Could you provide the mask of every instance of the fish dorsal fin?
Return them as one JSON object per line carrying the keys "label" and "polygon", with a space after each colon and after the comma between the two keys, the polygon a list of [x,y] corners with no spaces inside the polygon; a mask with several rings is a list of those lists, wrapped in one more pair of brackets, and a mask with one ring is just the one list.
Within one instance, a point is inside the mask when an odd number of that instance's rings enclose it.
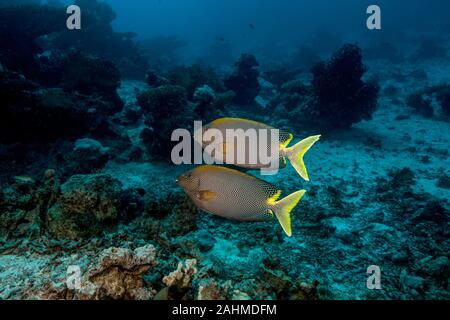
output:
{"label": "fish dorsal fin", "polygon": [[217,194],[218,193],[208,190],[199,190],[197,194],[197,198],[202,201],[208,201],[213,199],[216,198]]}

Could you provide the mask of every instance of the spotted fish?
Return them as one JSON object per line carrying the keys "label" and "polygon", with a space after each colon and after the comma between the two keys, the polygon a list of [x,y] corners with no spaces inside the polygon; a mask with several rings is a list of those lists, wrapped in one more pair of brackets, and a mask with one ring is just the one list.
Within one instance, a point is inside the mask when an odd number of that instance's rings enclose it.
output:
{"label": "spotted fish", "polygon": [[290,214],[305,193],[306,191],[302,190],[295,192],[283,199],[279,200],[282,191],[274,186],[260,179],[233,169],[223,167],[207,165],[202,165],[178,177],[177,181],[198,208],[215,215],[234,220],[243,221],[263,221],[277,218],[282,228],[288,236],[292,235]]}
{"label": "spotted fish", "polygon": [[[227,141],[226,129],[242,129],[243,133],[249,129],[253,129],[258,130],[263,129],[270,130],[275,128],[260,122],[238,118],[220,118],[208,124],[203,127],[203,132],[209,129],[216,129],[220,131],[224,139],[220,148],[218,148],[220,155],[209,154],[214,157],[213,158],[227,161],[226,153],[233,148],[235,157],[232,164],[238,165],[240,167],[251,169],[260,169],[268,166],[264,164],[258,159],[257,164],[249,163],[238,163],[237,158],[237,148],[235,140]],[[307,151],[320,139],[320,135],[311,136],[299,142],[291,147],[288,146],[293,139],[295,137],[290,133],[279,130],[279,144],[280,166],[281,168],[285,167],[287,157],[298,174],[307,181],[309,181],[309,177],[303,158]],[[246,139],[245,153],[246,151],[245,159],[249,159],[248,153],[251,149]]]}

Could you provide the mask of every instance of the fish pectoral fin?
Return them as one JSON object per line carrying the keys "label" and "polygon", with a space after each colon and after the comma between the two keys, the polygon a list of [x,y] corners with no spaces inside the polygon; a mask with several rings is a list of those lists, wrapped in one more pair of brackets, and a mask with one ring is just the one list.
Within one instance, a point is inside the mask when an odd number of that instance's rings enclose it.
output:
{"label": "fish pectoral fin", "polygon": [[197,198],[202,201],[208,201],[213,199],[216,198],[217,194],[217,193],[212,191],[206,190],[199,190],[197,194]]}

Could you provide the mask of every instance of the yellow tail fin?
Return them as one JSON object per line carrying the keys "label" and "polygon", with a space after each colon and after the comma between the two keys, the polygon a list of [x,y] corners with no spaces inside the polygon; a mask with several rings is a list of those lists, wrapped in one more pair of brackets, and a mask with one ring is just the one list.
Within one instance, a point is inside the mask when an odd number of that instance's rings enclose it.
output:
{"label": "yellow tail fin", "polygon": [[302,190],[295,192],[280,201],[276,201],[271,204],[271,209],[274,213],[286,234],[290,237],[292,234],[290,213],[295,207],[304,195],[307,190]]}
{"label": "yellow tail fin", "polygon": [[306,152],[319,140],[321,136],[317,135],[318,136],[312,136],[305,139],[301,141],[292,147],[285,149],[285,154],[288,158],[290,162],[300,176],[307,181],[309,181],[309,177],[305,166],[303,158]]}

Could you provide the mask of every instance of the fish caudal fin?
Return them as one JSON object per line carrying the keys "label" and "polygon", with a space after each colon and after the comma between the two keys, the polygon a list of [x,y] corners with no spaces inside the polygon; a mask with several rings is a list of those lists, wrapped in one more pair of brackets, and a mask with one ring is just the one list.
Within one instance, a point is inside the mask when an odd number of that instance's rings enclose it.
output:
{"label": "fish caudal fin", "polygon": [[283,199],[279,201],[274,202],[272,205],[272,210],[277,218],[281,226],[287,235],[290,237],[292,234],[290,213],[295,207],[304,195],[307,190],[302,190],[295,192]]}
{"label": "fish caudal fin", "polygon": [[309,181],[309,178],[303,158],[306,152],[320,139],[321,135],[315,135],[317,136],[312,136],[305,139],[301,141],[292,147],[285,149],[285,154],[288,158],[290,162],[300,176],[307,181]]}

